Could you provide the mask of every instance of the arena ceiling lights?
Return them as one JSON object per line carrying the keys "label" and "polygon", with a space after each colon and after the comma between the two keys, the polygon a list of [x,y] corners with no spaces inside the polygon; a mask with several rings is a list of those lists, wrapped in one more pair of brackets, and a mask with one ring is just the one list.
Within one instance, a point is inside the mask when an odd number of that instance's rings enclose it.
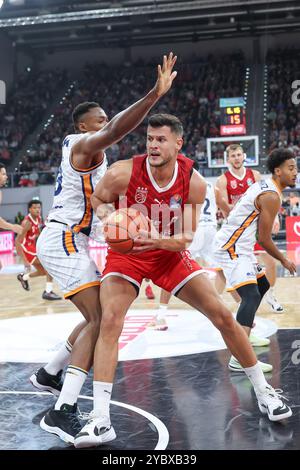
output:
{"label": "arena ceiling lights", "polygon": [[37,0],[28,0],[22,5],[13,5],[6,0],[0,12],[0,28],[7,33],[17,47],[21,48],[30,46],[34,49],[57,48],[54,50],[93,46],[112,47],[135,46],[149,44],[157,44],[162,41],[171,43],[178,42],[196,41],[215,38],[240,37],[248,35],[260,35],[267,30],[281,32],[283,22],[287,31],[299,30],[300,12],[300,0],[193,0],[118,0],[117,2],[84,0],[45,0],[41,3]]}
{"label": "arena ceiling lights", "polygon": [[[69,12],[44,14],[28,16],[11,17],[0,19],[0,27],[5,28],[12,27],[59,23],[64,23],[78,21],[86,21],[98,19],[104,19],[142,15],[149,15],[172,14],[178,12],[191,12],[197,10],[201,10],[226,7],[226,9],[236,7],[245,7],[244,13],[246,14],[251,5],[255,6],[270,4],[275,4],[292,3],[281,0],[273,0],[271,3],[264,0],[248,0],[247,2],[238,0],[205,0],[183,1],[157,1],[155,2],[147,0],[133,1],[125,2],[120,1],[120,7],[103,8]],[[125,5],[135,4],[137,6],[125,6]],[[10,17],[14,11],[10,10]],[[23,9],[22,14],[27,10]],[[222,12],[217,14],[222,16]],[[84,6],[81,3],[80,7]]]}

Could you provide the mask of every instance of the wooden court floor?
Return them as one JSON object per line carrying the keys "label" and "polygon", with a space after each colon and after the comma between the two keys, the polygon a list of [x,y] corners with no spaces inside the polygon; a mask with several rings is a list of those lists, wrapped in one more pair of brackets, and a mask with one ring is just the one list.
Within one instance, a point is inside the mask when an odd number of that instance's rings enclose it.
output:
{"label": "wooden court floor", "polygon": [[[1,293],[0,300],[0,320],[15,317],[23,317],[35,315],[62,313],[76,310],[71,302],[66,300],[56,301],[46,301],[42,299],[42,294],[45,284],[45,278],[37,278],[31,281],[31,290],[28,292],[23,290],[16,278],[16,274],[2,274],[0,278]],[[300,328],[300,282],[299,277],[278,278],[275,290],[276,296],[284,308],[284,313],[279,314],[272,312],[269,306],[264,301],[260,307],[258,313],[259,316],[275,321],[279,328]],[[160,289],[152,284],[155,295],[155,300],[148,300],[145,295],[145,284],[143,284],[140,294],[134,303],[133,308],[145,309],[155,311],[159,304],[159,297]],[[236,305],[229,294],[225,293],[223,296],[223,300],[234,313],[236,310]],[[175,297],[171,297],[170,308],[188,308],[185,304]],[[56,293],[61,293],[56,285],[54,289]]]}

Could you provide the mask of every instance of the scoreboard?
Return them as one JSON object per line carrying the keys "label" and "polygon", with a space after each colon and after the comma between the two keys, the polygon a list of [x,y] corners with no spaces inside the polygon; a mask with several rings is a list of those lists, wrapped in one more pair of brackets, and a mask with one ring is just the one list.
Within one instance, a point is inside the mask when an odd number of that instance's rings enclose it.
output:
{"label": "scoreboard", "polygon": [[236,98],[220,98],[220,119],[221,123],[220,130],[220,136],[245,135],[246,133],[245,106],[244,100],[241,96]]}

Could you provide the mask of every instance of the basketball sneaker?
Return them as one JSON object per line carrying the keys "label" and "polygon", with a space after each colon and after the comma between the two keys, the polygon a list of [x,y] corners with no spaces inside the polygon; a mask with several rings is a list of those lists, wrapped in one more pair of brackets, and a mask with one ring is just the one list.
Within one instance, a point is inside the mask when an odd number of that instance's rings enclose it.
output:
{"label": "basketball sneaker", "polygon": [[111,441],[116,438],[116,434],[112,426],[108,417],[99,415],[99,414],[92,411],[89,416],[89,419],[87,423],[82,429],[75,437],[74,442],[74,446],[77,448],[81,448],[94,447]]}
{"label": "basketball sneaker", "polygon": [[282,313],[284,312],[284,308],[282,306],[278,301],[275,296],[273,290],[270,288],[268,292],[267,292],[265,296],[265,300],[270,306],[273,311],[277,313]]}
{"label": "basketball sneaker", "polygon": [[17,278],[20,282],[24,290],[29,291],[30,289],[29,283],[28,281],[23,279],[23,275],[26,273],[21,273],[17,275]]}
{"label": "basketball sneaker", "polygon": [[156,331],[165,331],[169,328],[168,327],[166,320],[163,318],[157,319],[159,318],[155,318],[154,320],[148,323],[147,327],[148,329],[152,329]]}
{"label": "basketball sneaker", "polygon": [[[231,356],[228,366],[228,367],[231,371],[240,372],[244,372],[244,369],[238,361],[234,356]],[[263,372],[266,373],[270,372],[273,370],[273,366],[270,364],[259,361],[258,362]]]}
{"label": "basketball sneaker", "polygon": [[255,347],[260,347],[269,346],[270,344],[270,340],[267,338],[262,338],[257,336],[252,333],[251,333],[249,337],[249,340],[252,346]]}
{"label": "basketball sneaker", "polygon": [[45,290],[42,295],[42,298],[45,300],[53,301],[56,300],[60,300],[63,298],[61,297],[60,296],[56,294],[52,291],[49,293],[48,294]]}
{"label": "basketball sneaker", "polygon": [[286,418],[290,417],[292,415],[292,411],[290,407],[283,401],[287,399],[282,395],[282,390],[278,389],[274,389],[268,384],[263,391],[256,391],[256,396],[258,401],[258,405],[260,410],[263,414],[268,414],[269,419],[272,421],[279,421]]}
{"label": "basketball sneaker", "polygon": [[59,396],[63,385],[62,376],[62,370],[55,375],[51,375],[42,367],[36,371],[29,379],[32,385],[38,389],[42,391],[47,391],[51,392],[54,396]]}
{"label": "basketball sneaker", "polygon": [[78,418],[77,413],[77,404],[71,405],[67,404],[63,404],[59,410],[51,409],[47,413],[43,418],[40,423],[40,427],[44,430],[48,432],[56,435],[65,442],[73,444],[75,436],[80,432],[82,426]]}
{"label": "basketball sneaker", "polygon": [[145,289],[145,294],[147,298],[147,299],[151,300],[155,299],[155,297],[154,293],[150,284],[148,284]]}

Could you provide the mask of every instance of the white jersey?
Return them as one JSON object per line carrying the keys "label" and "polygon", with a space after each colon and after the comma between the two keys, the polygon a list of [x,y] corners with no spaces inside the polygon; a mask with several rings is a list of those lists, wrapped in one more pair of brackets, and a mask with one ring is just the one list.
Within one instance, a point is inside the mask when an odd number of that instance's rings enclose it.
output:
{"label": "white jersey", "polygon": [[81,232],[88,236],[95,238],[100,222],[93,212],[90,199],[96,185],[106,172],[107,167],[107,163],[105,155],[103,162],[86,170],[75,168],[71,161],[71,153],[73,145],[79,140],[82,134],[70,134],[64,140],[62,146],[62,161],[58,172],[52,209],[51,209],[47,219],[48,222],[52,220],[63,223],[71,227],[73,232],[77,233]]}
{"label": "white jersey", "polygon": [[216,219],[217,208],[215,195],[215,191],[214,187],[212,183],[207,182],[206,197],[201,209],[201,212],[199,220],[199,225],[212,225],[217,226],[217,217]]}
{"label": "white jersey", "polygon": [[256,239],[256,234],[258,227],[258,221],[259,211],[257,208],[255,203],[258,196],[263,193],[272,191],[277,193],[281,198],[281,192],[277,187],[273,179],[265,179],[257,182],[251,186],[249,188],[240,199],[230,213],[227,220],[216,235],[214,244],[216,250],[227,250],[232,258],[230,259],[234,259],[239,255],[246,254],[250,254],[253,250]]}

